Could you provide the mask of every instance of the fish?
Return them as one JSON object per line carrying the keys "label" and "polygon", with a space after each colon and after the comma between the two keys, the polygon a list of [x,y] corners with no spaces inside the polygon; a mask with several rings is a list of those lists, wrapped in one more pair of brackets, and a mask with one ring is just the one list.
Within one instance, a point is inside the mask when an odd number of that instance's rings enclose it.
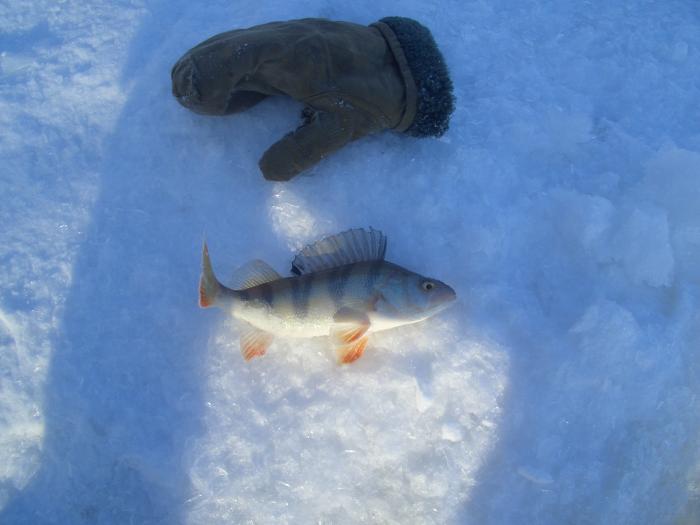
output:
{"label": "fish", "polygon": [[425,320],[441,311],[456,300],[456,293],[450,286],[436,279],[423,276],[385,260],[387,238],[380,230],[356,228],[324,238],[307,246],[296,255],[292,263],[292,276],[283,277],[263,260],[253,260],[237,270],[229,287],[221,283],[214,274],[206,241],[202,249],[202,271],[199,283],[199,306],[203,308],[218,307],[227,311],[242,323],[240,338],[241,353],[246,361],[264,355],[275,337],[292,338],[329,337],[340,364],[352,363],[362,356],[367,346],[369,334]]}

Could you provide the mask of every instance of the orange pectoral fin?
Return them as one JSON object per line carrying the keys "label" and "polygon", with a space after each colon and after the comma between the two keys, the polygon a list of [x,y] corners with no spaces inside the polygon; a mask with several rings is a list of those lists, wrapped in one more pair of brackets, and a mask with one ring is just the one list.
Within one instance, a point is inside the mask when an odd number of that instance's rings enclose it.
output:
{"label": "orange pectoral fin", "polygon": [[347,307],[342,307],[334,316],[334,320],[335,324],[330,328],[330,335],[333,342],[338,345],[344,345],[358,340],[365,335],[370,326],[370,321],[366,313],[351,309]]}
{"label": "orange pectoral fin", "polygon": [[336,351],[339,364],[348,364],[354,362],[362,356],[368,342],[368,337],[364,336],[351,343],[337,347]]}
{"label": "orange pectoral fin", "polygon": [[273,335],[267,332],[252,327],[241,334],[240,341],[241,352],[246,362],[249,361],[255,357],[263,356],[274,339]]}
{"label": "orange pectoral fin", "polygon": [[332,325],[329,336],[336,349],[339,364],[347,364],[355,361],[361,357],[367,345],[368,341],[367,333],[370,327],[370,321],[366,313],[346,307],[342,307],[334,316],[335,323]]}

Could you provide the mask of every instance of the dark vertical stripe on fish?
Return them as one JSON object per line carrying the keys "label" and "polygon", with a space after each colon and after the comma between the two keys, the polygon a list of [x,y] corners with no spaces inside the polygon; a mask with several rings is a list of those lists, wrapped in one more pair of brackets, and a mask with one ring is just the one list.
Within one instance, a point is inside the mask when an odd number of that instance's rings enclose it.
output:
{"label": "dark vertical stripe on fish", "polygon": [[315,279],[313,272],[302,278],[293,279],[291,283],[291,290],[293,307],[296,317],[301,318],[307,318],[310,304],[310,294],[313,280]]}
{"label": "dark vertical stripe on fish", "polygon": [[356,265],[354,264],[349,264],[342,267],[334,277],[328,281],[329,294],[337,309],[341,306],[347,284],[348,283],[352,272]]}
{"label": "dark vertical stripe on fish", "polygon": [[259,295],[259,298],[270,307],[273,307],[274,296],[272,288],[269,283],[265,283],[256,287],[255,290]]}
{"label": "dark vertical stripe on fish", "polygon": [[367,277],[365,285],[366,285],[367,291],[371,291],[374,287],[381,274],[385,264],[383,260],[377,260],[372,262],[368,270]]}

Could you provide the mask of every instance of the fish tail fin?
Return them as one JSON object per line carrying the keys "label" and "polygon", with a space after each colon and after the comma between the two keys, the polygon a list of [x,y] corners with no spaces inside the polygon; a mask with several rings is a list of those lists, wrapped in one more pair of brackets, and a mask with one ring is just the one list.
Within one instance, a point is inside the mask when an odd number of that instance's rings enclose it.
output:
{"label": "fish tail fin", "polygon": [[217,298],[223,290],[223,286],[216,278],[214,274],[209,256],[207,244],[204,241],[202,252],[202,271],[199,283],[199,306],[203,309],[217,305]]}

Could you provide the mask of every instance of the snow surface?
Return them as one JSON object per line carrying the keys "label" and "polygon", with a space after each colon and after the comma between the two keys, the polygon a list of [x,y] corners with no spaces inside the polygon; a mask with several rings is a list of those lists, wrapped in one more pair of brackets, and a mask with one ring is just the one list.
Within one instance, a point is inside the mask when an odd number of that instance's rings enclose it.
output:
{"label": "snow surface", "polygon": [[[0,524],[242,523],[689,524],[700,523],[700,310],[700,30],[699,6],[691,0],[642,1],[369,1],[39,1],[12,0],[0,3],[0,515]],[[206,118],[186,111],[170,96],[169,69],[182,52],[215,32],[275,20],[315,16],[366,23],[395,13],[429,24],[452,70],[459,104],[448,135],[439,140],[422,140],[386,133],[352,144],[291,184],[267,184],[256,169],[260,153],[298,122],[299,104],[272,99],[235,118]],[[220,312],[198,310],[195,294],[203,232],[220,276],[256,256],[285,272],[296,248],[325,234],[370,225],[388,234],[390,260],[451,283],[461,302],[425,323],[374,335],[371,349],[355,366],[337,367],[324,339],[275,343],[266,357],[246,365],[239,356],[236,327]]]}

